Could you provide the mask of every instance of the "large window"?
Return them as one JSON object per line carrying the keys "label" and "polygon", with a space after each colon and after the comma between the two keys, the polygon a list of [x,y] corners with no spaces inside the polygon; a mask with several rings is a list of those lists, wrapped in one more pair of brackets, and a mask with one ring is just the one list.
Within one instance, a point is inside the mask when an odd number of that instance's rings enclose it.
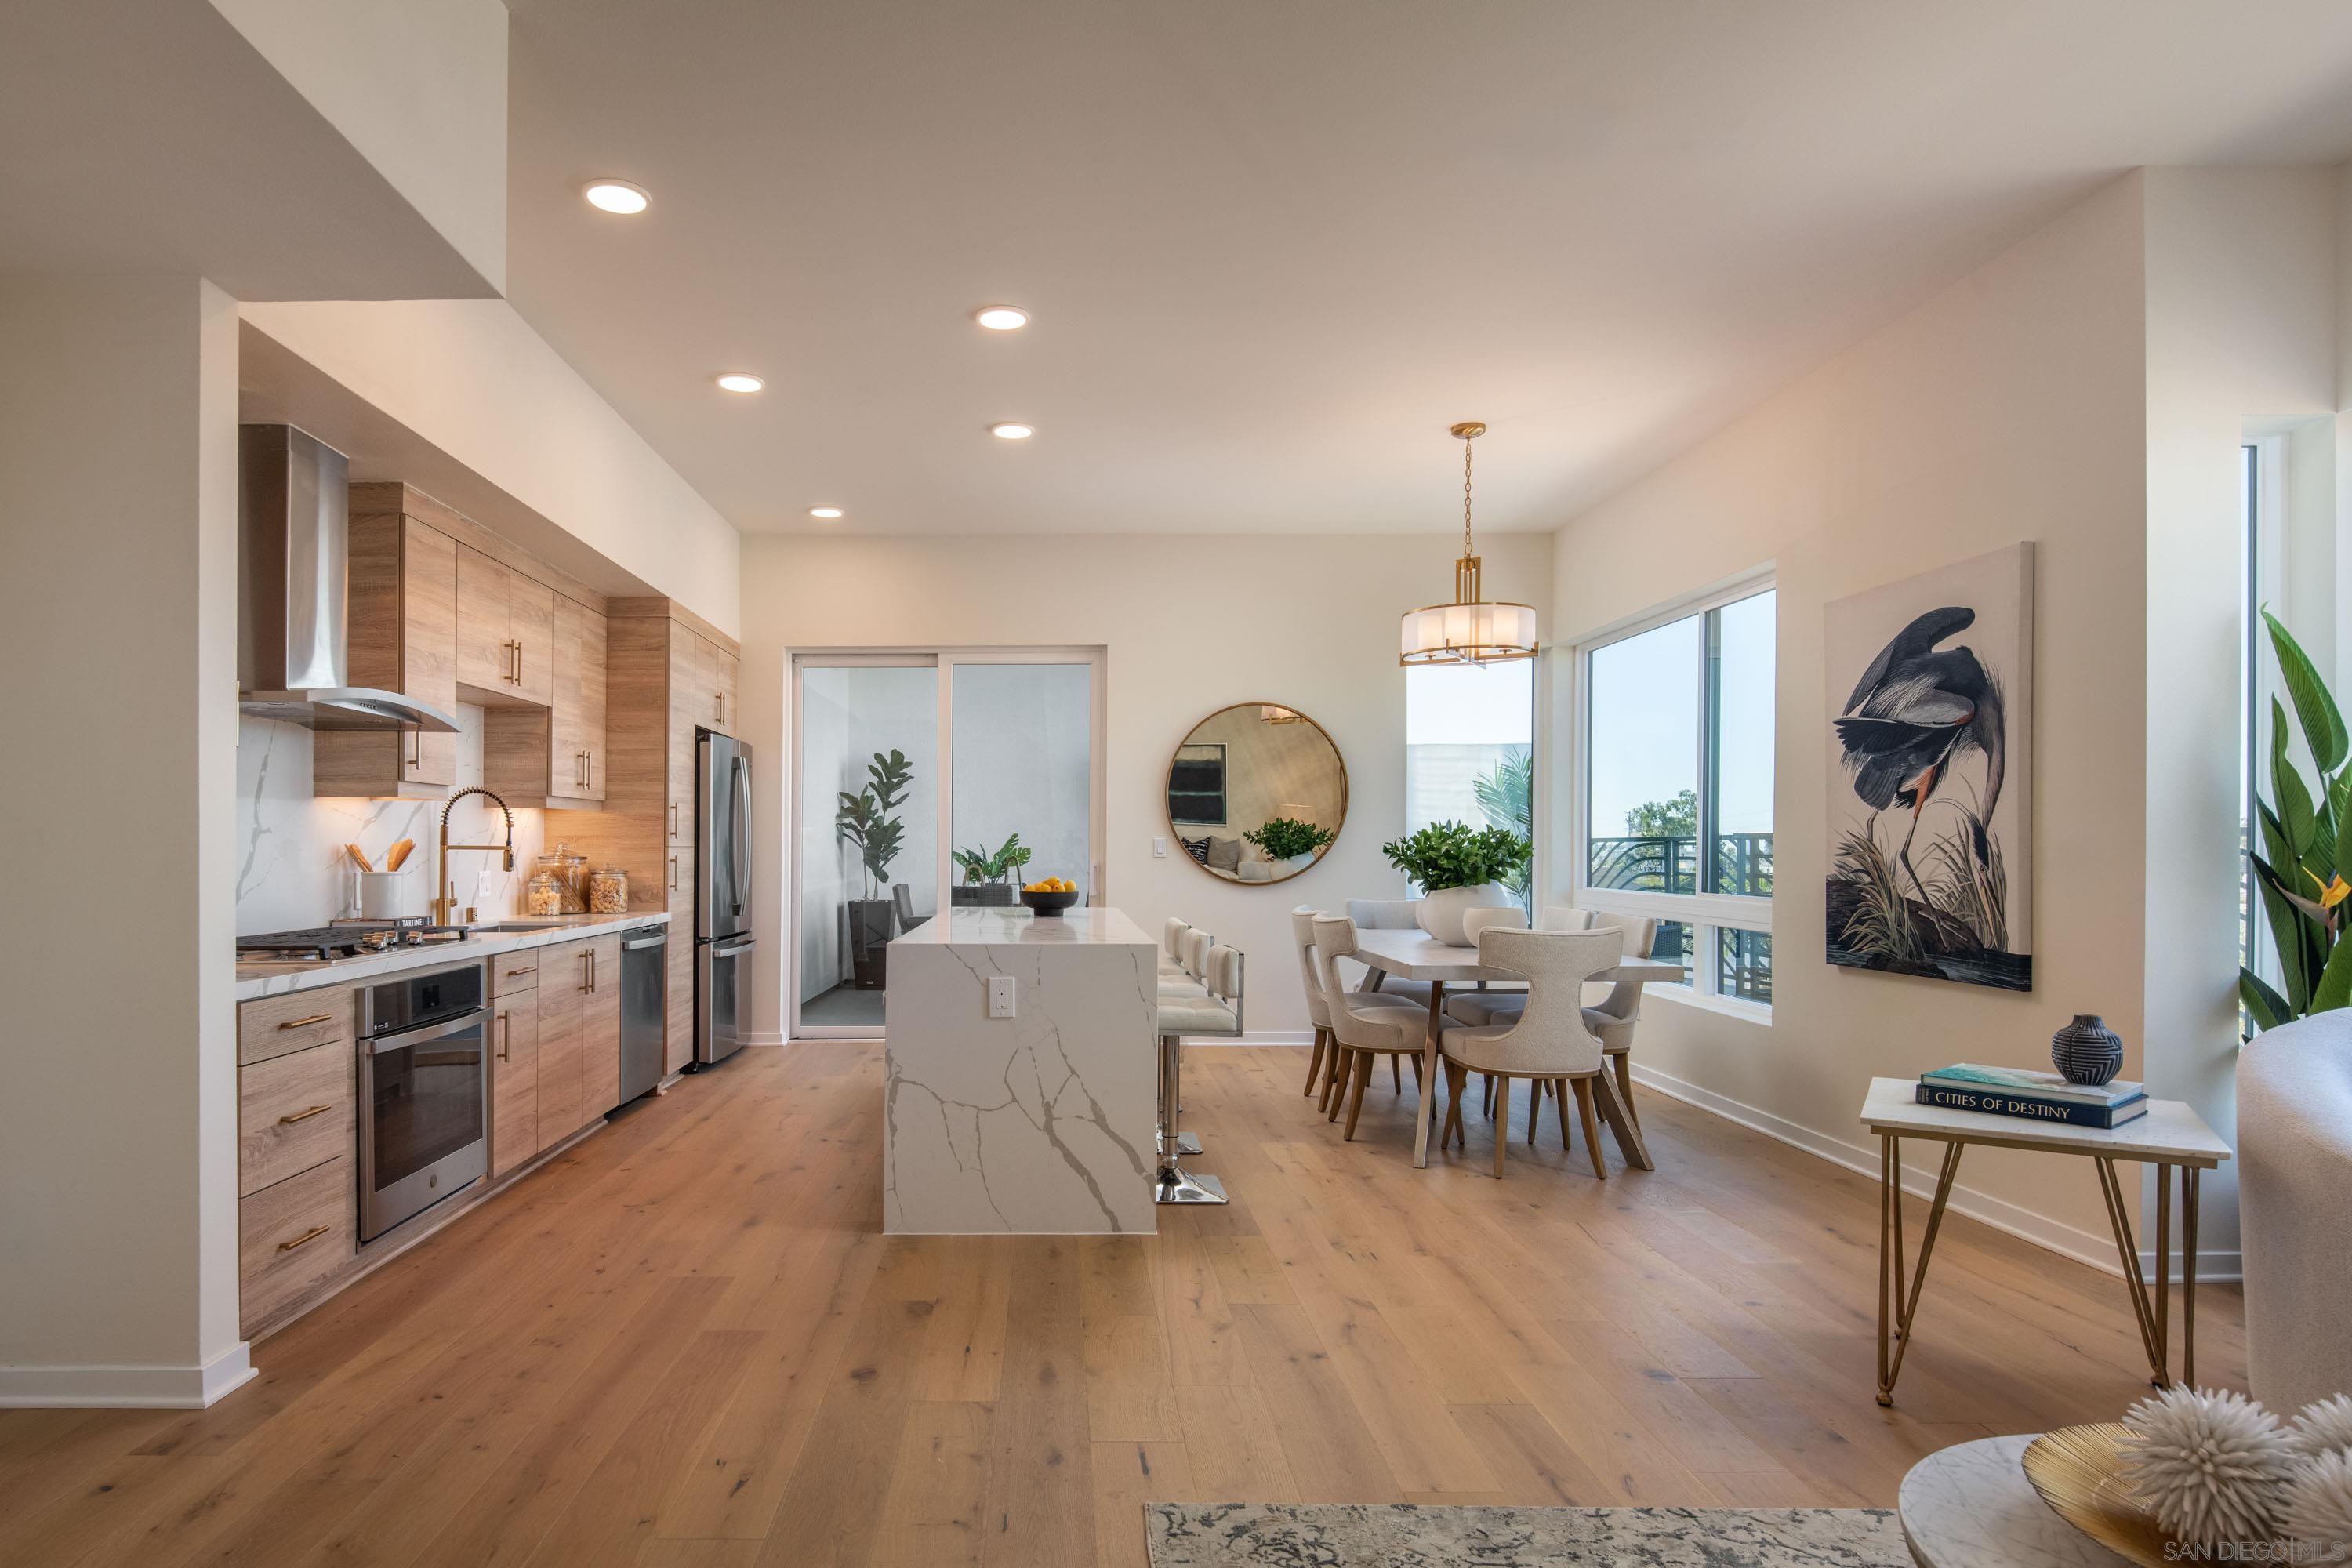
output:
{"label": "large window", "polygon": [[1776,595],[1752,588],[1581,649],[1583,792],[1577,900],[1583,907],[1653,916],[1660,921],[1654,955],[1681,959],[1693,991],[1761,1005],[1770,1003]]}
{"label": "large window", "polygon": [[[1532,759],[1533,660],[1518,660],[1484,666],[1434,665],[1407,667],[1406,827],[1409,833],[1447,820],[1476,827],[1496,825],[1532,837],[1533,766]],[[1532,914],[1531,871],[1514,889]]]}

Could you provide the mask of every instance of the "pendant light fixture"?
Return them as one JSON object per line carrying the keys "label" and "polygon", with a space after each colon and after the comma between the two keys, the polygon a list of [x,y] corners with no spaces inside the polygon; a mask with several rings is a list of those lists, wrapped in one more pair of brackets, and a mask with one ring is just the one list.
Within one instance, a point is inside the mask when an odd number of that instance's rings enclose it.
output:
{"label": "pendant light fixture", "polygon": [[1471,421],[1451,426],[1451,434],[1464,442],[1464,552],[1455,564],[1454,602],[1406,612],[1401,619],[1401,665],[1456,663],[1480,665],[1533,658],[1538,653],[1536,611],[1525,604],[1487,601],[1482,598],[1481,563],[1473,547],[1471,441],[1486,431],[1485,423]]}

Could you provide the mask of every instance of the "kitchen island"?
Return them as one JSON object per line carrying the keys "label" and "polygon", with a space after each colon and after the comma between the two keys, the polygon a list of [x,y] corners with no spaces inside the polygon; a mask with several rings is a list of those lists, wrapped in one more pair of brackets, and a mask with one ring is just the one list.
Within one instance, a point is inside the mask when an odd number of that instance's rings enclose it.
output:
{"label": "kitchen island", "polygon": [[[1055,918],[1016,908],[952,908],[888,945],[884,1146],[885,1229],[891,1234],[1148,1234],[1155,1231],[1157,953],[1154,941],[1116,908],[1073,909]],[[1011,982],[1010,1016],[992,1016],[991,980]]]}

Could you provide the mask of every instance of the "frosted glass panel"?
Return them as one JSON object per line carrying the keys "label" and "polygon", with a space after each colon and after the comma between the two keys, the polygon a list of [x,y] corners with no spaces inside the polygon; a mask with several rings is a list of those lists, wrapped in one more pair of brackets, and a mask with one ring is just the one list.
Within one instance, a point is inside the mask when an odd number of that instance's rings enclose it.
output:
{"label": "frosted glass panel", "polygon": [[[958,901],[975,902],[1003,896],[975,891],[1001,879],[1015,888],[1051,877],[1064,877],[1091,893],[1094,853],[1090,839],[1092,668],[1087,663],[955,663],[951,674],[951,850],[957,853],[950,876]],[[1001,861],[1006,842],[1015,836],[1029,857],[997,874],[983,870],[975,882],[971,858]]]}

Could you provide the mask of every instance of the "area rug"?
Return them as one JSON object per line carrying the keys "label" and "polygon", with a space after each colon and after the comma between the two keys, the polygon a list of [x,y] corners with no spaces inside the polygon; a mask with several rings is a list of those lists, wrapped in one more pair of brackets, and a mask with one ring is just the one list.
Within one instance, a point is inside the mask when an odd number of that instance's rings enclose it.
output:
{"label": "area rug", "polygon": [[1896,1515],[1886,1510],[1700,1510],[1650,1508],[1592,1509],[1380,1505],[1184,1504],[1146,1503],[1145,1521],[1151,1568],[1584,1568],[1588,1565],[1629,1564],[1647,1568],[1906,1568],[1911,1562]]}

